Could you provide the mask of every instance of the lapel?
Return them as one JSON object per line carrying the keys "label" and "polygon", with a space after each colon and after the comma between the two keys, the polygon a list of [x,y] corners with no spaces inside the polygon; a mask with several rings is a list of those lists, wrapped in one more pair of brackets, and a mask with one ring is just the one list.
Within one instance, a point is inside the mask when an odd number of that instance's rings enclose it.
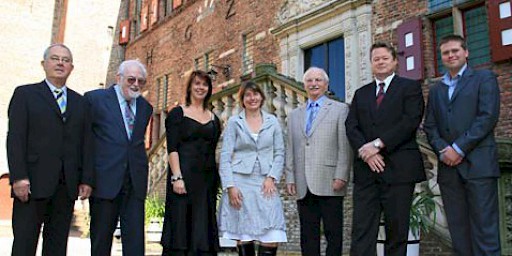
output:
{"label": "lapel", "polygon": [[46,101],[55,114],[57,114],[62,120],[62,115],[60,111],[60,109],[55,98],[53,94],[50,90],[46,82],[44,81],[37,86],[37,91],[40,96]]}
{"label": "lapel", "polygon": [[65,122],[69,121],[70,118],[73,113],[75,113],[76,108],[77,108],[80,101],[79,102],[78,96],[74,91],[69,88],[67,88],[66,111],[64,114],[64,118],[65,117],[67,121]]}
{"label": "lapel", "polygon": [[305,134],[306,116],[307,100],[303,105],[299,107],[299,114],[298,112],[299,118],[299,128],[304,137],[308,137],[306,133]]}
{"label": "lapel", "polygon": [[[368,104],[369,108],[370,117],[372,120],[375,119],[376,111],[377,113],[376,96],[376,82],[374,79],[374,81],[367,85],[361,88],[361,92],[362,96],[357,99],[361,98],[362,102],[362,104]],[[386,98],[386,95],[383,100],[383,102]],[[381,104],[383,103],[382,101]]]}
{"label": "lapel", "polygon": [[[377,107],[375,99],[373,103],[377,112],[380,112],[386,109],[386,105],[393,101],[393,98],[396,93],[396,92],[400,90],[401,82],[400,78],[396,74],[391,81],[386,91],[383,99],[378,109]],[[376,95],[374,98],[376,99]]]}
{"label": "lapel", "polygon": [[[456,86],[452,96],[449,102],[450,102],[450,105],[455,100],[461,90],[462,90],[469,84],[474,73],[468,66],[460,78]],[[448,93],[446,93],[446,97],[448,97]]]}
{"label": "lapel", "polygon": [[[243,110],[238,114],[239,118],[236,119],[237,124],[240,126],[246,135],[250,137],[253,142],[256,143],[254,139],[251,134],[251,131],[246,120],[246,115],[245,110]],[[271,120],[270,122],[271,117],[269,114],[262,110],[261,109],[262,119],[262,125],[259,131],[259,135],[264,130],[269,128],[271,124]]]}
{"label": "lapel", "polygon": [[107,101],[106,101],[108,106],[107,111],[109,111],[111,115],[109,115],[113,117],[114,122],[116,122],[120,131],[123,135],[124,134],[127,141],[129,140],[124,121],[123,114],[123,113],[119,104],[119,102],[114,86],[112,86],[106,91],[107,97]]}
{"label": "lapel", "polygon": [[[317,127],[327,115],[327,114],[329,111],[329,109],[333,103],[331,99],[325,98],[323,104],[319,110],[316,117],[313,122],[310,133],[312,135]],[[304,117],[303,120],[305,119]]]}
{"label": "lapel", "polygon": [[442,102],[443,106],[447,106],[450,104],[450,100],[448,97],[448,86],[446,85],[441,81],[440,80],[438,85],[439,89],[435,91],[438,93],[437,98],[438,96],[441,102]]}
{"label": "lapel", "polygon": [[145,127],[143,127],[144,122],[143,117],[144,119],[144,105],[142,96],[141,96],[136,99],[136,110],[135,119],[134,128],[132,132],[132,142],[136,132],[137,132],[141,129],[145,129]]}

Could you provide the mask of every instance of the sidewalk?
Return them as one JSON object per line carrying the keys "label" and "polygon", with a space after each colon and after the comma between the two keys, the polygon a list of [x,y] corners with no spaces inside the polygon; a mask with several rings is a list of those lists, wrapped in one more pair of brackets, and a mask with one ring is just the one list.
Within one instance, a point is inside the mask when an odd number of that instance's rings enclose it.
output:
{"label": "sidewalk", "polygon": [[[71,230],[70,235],[68,239],[68,250],[67,255],[72,256],[90,256],[90,242],[89,238],[84,238],[80,237],[80,233],[74,230]],[[11,222],[9,221],[0,221],[0,255],[5,256],[11,255],[11,250],[13,239],[12,233]],[[158,244],[148,244],[146,248],[146,256],[161,255],[161,246]],[[112,256],[122,256],[122,245],[120,241],[114,238],[112,249]],[[42,238],[40,237],[37,251],[36,256],[41,256],[42,243]]]}

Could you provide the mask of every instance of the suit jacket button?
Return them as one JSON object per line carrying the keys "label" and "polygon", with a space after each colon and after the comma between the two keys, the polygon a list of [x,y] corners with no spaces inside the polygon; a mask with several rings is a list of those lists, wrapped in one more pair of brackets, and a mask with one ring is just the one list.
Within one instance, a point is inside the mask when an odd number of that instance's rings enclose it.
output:
{"label": "suit jacket button", "polygon": [[309,146],[309,142],[308,143],[307,141],[306,146]]}

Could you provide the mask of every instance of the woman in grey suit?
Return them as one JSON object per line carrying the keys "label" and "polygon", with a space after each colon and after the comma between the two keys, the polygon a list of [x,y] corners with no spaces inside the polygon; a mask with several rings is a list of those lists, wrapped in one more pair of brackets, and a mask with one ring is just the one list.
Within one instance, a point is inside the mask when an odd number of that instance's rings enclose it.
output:
{"label": "woman in grey suit", "polygon": [[241,86],[239,93],[239,102],[244,109],[237,115],[232,116],[228,121],[223,137],[223,143],[220,156],[220,175],[222,183],[223,193],[219,210],[219,231],[222,237],[237,241],[239,255],[255,255],[254,240],[259,242],[258,255],[276,255],[278,243],[287,241],[282,203],[276,185],[281,176],[284,162],[284,147],[282,130],[276,117],[265,112],[261,108],[265,99],[263,92],[255,83],[249,82]]}

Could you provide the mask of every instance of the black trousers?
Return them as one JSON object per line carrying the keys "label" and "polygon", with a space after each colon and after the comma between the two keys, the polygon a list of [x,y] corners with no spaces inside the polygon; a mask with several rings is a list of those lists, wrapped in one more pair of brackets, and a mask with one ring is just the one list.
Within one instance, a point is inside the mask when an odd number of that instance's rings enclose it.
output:
{"label": "black trousers", "polygon": [[379,224],[382,211],[384,213],[384,217],[386,237],[386,241],[384,248],[386,256],[405,256],[407,252],[407,245],[409,225],[409,218],[415,183],[391,184],[393,185],[378,181],[367,184],[361,184],[355,183],[353,195],[353,210],[352,239],[350,256],[376,256],[376,247]]}
{"label": "black trousers", "polygon": [[438,180],[448,223],[448,227],[452,238],[452,244],[455,255],[465,256],[480,255],[500,255],[499,216],[497,178],[488,178],[465,180],[461,178],[456,169],[446,170]]}
{"label": "black trousers", "polygon": [[13,206],[12,226],[14,237],[12,248],[12,256],[35,256],[41,227],[44,222],[43,233],[43,241],[42,256],[65,256],[66,252],[71,220],[72,218],[75,200],[69,197],[66,186],[62,178],[53,197],[41,199],[34,199],[30,198],[28,202],[24,203],[14,197]]}
{"label": "black trousers", "polygon": [[343,197],[337,196],[317,196],[308,191],[306,195],[303,199],[297,201],[300,223],[300,229],[301,233],[300,237],[302,255],[315,256],[320,256],[320,244],[321,222],[323,225],[323,230],[327,241],[326,256],[338,256],[342,255],[343,234]]}
{"label": "black trousers", "polygon": [[110,255],[112,246],[113,234],[117,225],[118,218],[120,220],[121,228],[122,249],[124,256],[137,256],[144,255],[145,251],[144,230],[144,199],[136,198],[134,195],[130,180],[126,178],[123,187],[118,195],[113,199],[106,199],[94,197],[90,197],[91,233],[91,255]]}

